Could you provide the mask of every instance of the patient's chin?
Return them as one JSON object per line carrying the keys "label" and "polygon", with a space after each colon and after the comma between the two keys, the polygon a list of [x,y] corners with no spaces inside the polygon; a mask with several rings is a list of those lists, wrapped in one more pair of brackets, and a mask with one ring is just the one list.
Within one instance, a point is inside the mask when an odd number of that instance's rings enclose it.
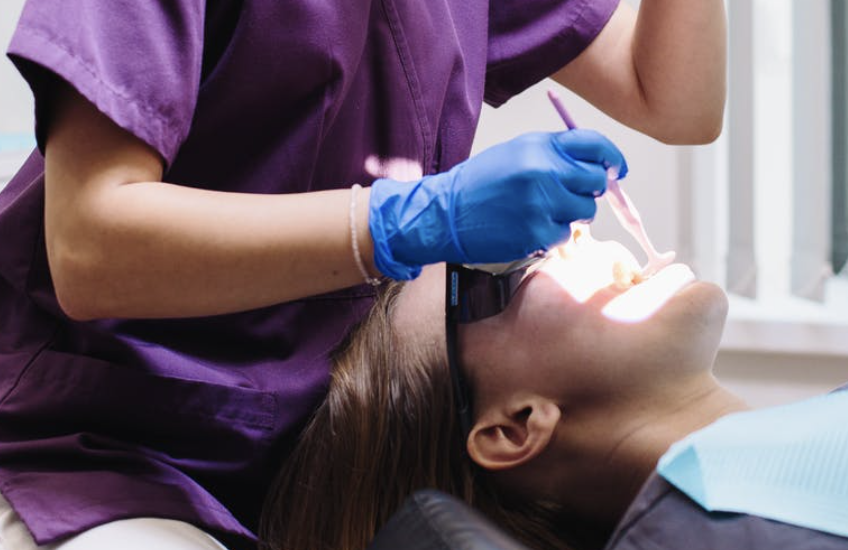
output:
{"label": "patient's chin", "polygon": [[700,281],[690,285],[675,296],[662,311],[658,313],[654,320],[667,352],[667,360],[677,368],[688,366],[696,370],[711,369],[720,344],[728,309],[728,301],[725,292],[715,284]]}
{"label": "patient's chin", "polygon": [[699,281],[681,290],[674,299],[676,309],[683,309],[684,313],[700,317],[703,323],[711,325],[718,324],[721,329],[727,316],[729,304],[727,296],[722,288],[710,282]]}

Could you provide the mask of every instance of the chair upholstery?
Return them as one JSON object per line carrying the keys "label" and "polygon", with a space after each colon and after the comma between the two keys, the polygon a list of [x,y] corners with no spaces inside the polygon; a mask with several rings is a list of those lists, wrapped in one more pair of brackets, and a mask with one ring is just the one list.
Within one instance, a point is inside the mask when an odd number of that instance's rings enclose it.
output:
{"label": "chair upholstery", "polygon": [[422,490],[411,495],[402,506],[383,527],[369,546],[368,550],[527,550],[526,546],[522,545],[463,502],[455,498],[434,490]]}

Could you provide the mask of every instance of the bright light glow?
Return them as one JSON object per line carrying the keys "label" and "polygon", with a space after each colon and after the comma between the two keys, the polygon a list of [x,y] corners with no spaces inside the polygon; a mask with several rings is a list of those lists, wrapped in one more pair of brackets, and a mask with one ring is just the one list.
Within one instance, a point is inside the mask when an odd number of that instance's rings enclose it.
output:
{"label": "bright light glow", "polygon": [[627,288],[641,281],[641,267],[632,253],[617,241],[597,241],[591,235],[587,225],[575,223],[572,226],[572,236],[565,244],[551,251],[548,259],[541,269],[560,283],[578,302],[583,303],[598,291],[611,285],[616,285],[620,288]]}
{"label": "bright light glow", "polygon": [[615,241],[598,241],[591,236],[588,225],[574,223],[572,227],[572,236],[570,240],[549,254],[549,258],[541,268],[546,274],[553,277],[577,302],[584,303],[600,290],[611,286],[624,291],[607,303],[602,310],[602,314],[613,320],[632,323],[647,319],[657,311],[676,293],[696,279],[688,266],[679,263],[667,266],[648,279],[643,278],[642,269],[635,257],[626,247]]}
{"label": "bright light glow", "polygon": [[609,301],[602,310],[602,314],[611,319],[624,322],[635,323],[646,319],[661,308],[666,302],[680,290],[696,279],[689,266],[678,263],[666,267],[650,278]]}

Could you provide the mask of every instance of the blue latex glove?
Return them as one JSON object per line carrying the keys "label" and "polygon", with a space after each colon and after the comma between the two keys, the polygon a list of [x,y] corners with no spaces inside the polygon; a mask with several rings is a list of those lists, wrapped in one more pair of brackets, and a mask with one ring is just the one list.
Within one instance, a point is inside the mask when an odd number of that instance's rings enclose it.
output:
{"label": "blue latex glove", "polygon": [[371,185],[369,226],[374,244],[374,263],[382,273],[394,279],[411,279],[417,277],[423,265],[445,261],[457,263],[499,263],[513,261],[565,241],[570,235],[570,223],[579,220],[591,220],[596,214],[595,198],[606,190],[607,168],[617,169],[620,177],[626,176],[627,166],[622,154],[608,139],[591,130],[576,129],[564,132],[527,134],[488,149],[446,172],[426,177],[417,182],[403,183],[388,179],[379,179]]}

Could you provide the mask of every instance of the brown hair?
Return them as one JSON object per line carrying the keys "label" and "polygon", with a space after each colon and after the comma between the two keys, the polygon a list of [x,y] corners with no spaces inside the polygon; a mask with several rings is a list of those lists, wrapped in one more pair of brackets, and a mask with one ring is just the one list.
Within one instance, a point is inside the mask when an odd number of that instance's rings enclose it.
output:
{"label": "brown hair", "polygon": [[270,550],[364,550],[379,529],[400,506],[404,499],[420,488],[435,488],[476,506],[500,526],[534,548],[566,548],[556,507],[548,503],[520,501],[500,495],[490,476],[475,468],[466,453],[452,397],[452,388],[443,345],[439,347],[401,340],[392,329],[392,307],[403,284],[389,284],[363,323],[353,330],[334,355],[334,365],[328,395],[309,423],[269,492],[260,528],[260,547]]}

